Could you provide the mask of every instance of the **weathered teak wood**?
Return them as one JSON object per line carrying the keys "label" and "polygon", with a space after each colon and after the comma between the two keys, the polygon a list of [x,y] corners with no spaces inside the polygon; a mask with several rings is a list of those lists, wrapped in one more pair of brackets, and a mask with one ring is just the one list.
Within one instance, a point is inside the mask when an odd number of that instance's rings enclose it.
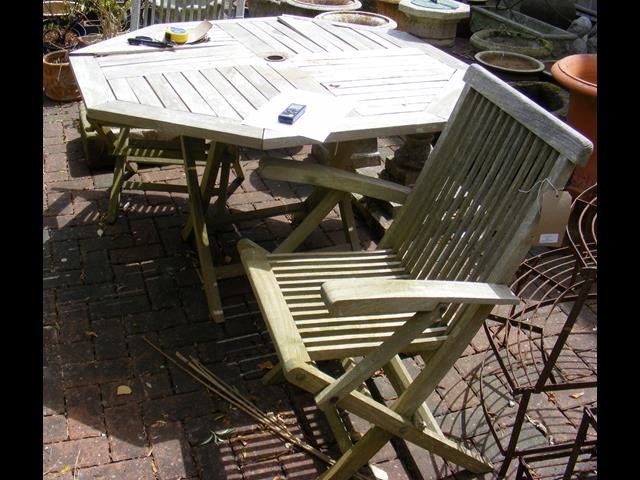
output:
{"label": "weathered teak wood", "polygon": [[[70,58],[90,118],[101,126],[143,128],[174,137],[206,139],[216,143],[266,150],[308,144],[311,140],[295,134],[247,125],[242,122],[276,96],[296,89],[311,91],[352,104],[353,108],[347,115],[332,122],[332,131],[326,141],[337,148],[337,159],[331,166],[350,171],[352,166],[343,161],[354,142],[375,137],[441,131],[459,92],[459,74],[467,69],[465,64],[415,39],[353,27],[341,27],[294,16],[243,19],[223,18],[219,7],[207,17],[213,25],[205,42],[166,49],[129,45],[126,38],[138,35],[160,38],[168,25],[178,22],[185,28],[195,27],[200,21],[194,9],[186,9],[183,5],[220,6],[221,0],[175,1],[178,14],[166,16],[170,0],[153,0],[148,9],[133,5],[134,22],[138,19],[148,26],[72,52]],[[332,208],[339,204],[345,234],[352,248],[360,248],[350,203],[345,193],[328,193],[320,188],[305,202],[306,217],[279,251],[291,251],[298,247]],[[222,163],[219,169],[212,167],[210,158],[198,194],[202,203],[196,215],[205,215],[214,194],[217,198],[212,225],[295,211],[297,220],[303,213],[299,206],[272,207],[260,212],[227,213],[225,207],[227,190],[221,185],[216,189],[213,183],[219,175],[222,185],[229,176],[229,163]],[[121,188],[145,188],[145,183],[128,180],[125,170],[134,158],[141,163],[155,158],[162,165],[174,158],[172,153],[181,149],[141,148],[116,165],[123,170],[113,177],[116,181],[110,201],[110,216],[115,218]],[[183,232],[186,238],[192,229],[191,220]],[[396,188],[393,197],[403,197],[405,192]],[[211,255],[200,256],[202,268]],[[283,61],[270,61],[274,54],[282,56]],[[170,191],[184,191],[183,187],[169,186]],[[321,349],[322,339],[311,339]],[[309,325],[308,334],[313,336],[314,326]],[[235,1],[239,11],[244,2]],[[213,273],[213,264],[205,268]]]}
{"label": "weathered teak wood", "polygon": [[[492,468],[480,455],[445,437],[424,402],[466,348],[495,304],[515,304],[518,300],[506,286],[529,249],[539,213],[539,192],[552,188],[563,189],[575,165],[585,162],[593,148],[587,139],[475,64],[466,72],[464,89],[448,124],[396,219],[375,252],[269,253],[246,239],[238,243],[242,259],[287,380],[312,393],[321,408],[344,408],[376,425],[323,475],[323,479],[348,479],[393,436],[401,437],[474,472],[486,472]],[[357,387],[381,366],[388,373],[400,397],[389,407],[357,392]],[[315,361],[360,356],[364,357],[356,366],[336,380],[316,367]],[[423,353],[425,368],[414,378],[410,377],[397,354],[401,353]],[[325,197],[341,191],[326,187]]]}
{"label": "weathered teak wood", "polygon": [[145,26],[157,23],[180,22],[199,20],[212,20],[226,18],[240,18],[244,16],[244,0],[240,0],[235,3],[227,0],[133,0],[131,7],[131,31],[136,30]]}
{"label": "weathered teak wood", "polygon": [[269,179],[282,180],[297,183],[304,183],[316,186],[330,188],[347,192],[356,192],[370,197],[403,204],[411,189],[396,183],[357,174],[333,167],[309,163],[303,163],[277,158],[266,157],[260,160],[259,168],[264,177]]}

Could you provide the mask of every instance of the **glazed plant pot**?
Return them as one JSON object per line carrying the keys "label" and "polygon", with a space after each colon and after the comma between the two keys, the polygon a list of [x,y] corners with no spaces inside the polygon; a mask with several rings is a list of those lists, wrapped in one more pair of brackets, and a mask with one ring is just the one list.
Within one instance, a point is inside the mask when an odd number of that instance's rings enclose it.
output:
{"label": "glazed plant pot", "polygon": [[592,155],[586,165],[575,169],[567,188],[575,197],[597,182],[597,54],[578,54],[565,57],[555,63],[551,69],[551,73],[555,80],[569,91],[569,103],[567,117],[567,122],[592,141],[594,149]]}
{"label": "glazed plant pot", "polygon": [[80,92],[68,59],[68,51],[64,50],[59,50],[47,54],[43,56],[43,86],[45,95],[52,100],[61,101],[75,101],[81,98]]}
{"label": "glazed plant pot", "polygon": [[537,80],[544,69],[544,64],[535,58],[525,55],[504,51],[483,51],[475,54],[476,61],[493,72],[499,77],[506,81]]}
{"label": "glazed plant pot", "polygon": [[561,117],[566,114],[566,109],[568,102],[563,95],[564,90],[555,84],[543,81],[528,81],[509,82],[514,88],[557,117]]}

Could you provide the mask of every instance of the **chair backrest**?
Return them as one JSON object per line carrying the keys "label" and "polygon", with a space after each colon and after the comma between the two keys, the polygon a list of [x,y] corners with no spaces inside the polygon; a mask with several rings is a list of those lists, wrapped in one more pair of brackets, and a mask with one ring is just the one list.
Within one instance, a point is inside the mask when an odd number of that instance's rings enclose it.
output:
{"label": "chair backrest", "polygon": [[131,31],[150,25],[158,23],[184,22],[202,20],[213,20],[225,18],[239,18],[244,16],[244,8],[245,0],[133,0],[131,7]]}
{"label": "chair backrest", "polygon": [[[380,243],[380,248],[390,248],[397,252],[413,279],[476,281],[508,284],[532,244],[532,234],[537,222],[542,192],[554,188],[563,189],[575,165],[586,162],[593,150],[589,140],[480,66],[471,64],[465,76],[466,85],[449,121],[398,216]],[[463,312],[450,308],[444,319],[450,326],[452,317]],[[470,313],[478,308],[469,305]]]}

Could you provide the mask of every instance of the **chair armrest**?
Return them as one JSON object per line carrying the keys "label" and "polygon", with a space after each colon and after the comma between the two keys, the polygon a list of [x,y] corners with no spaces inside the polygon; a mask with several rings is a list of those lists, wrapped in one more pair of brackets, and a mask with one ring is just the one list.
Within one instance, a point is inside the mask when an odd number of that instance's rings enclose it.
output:
{"label": "chair armrest", "polygon": [[507,286],[488,283],[452,281],[415,280],[393,279],[341,279],[322,283],[321,294],[332,315],[340,316],[405,313],[431,311],[440,303],[492,304],[496,305],[519,304],[519,299]]}
{"label": "chair armrest", "polygon": [[346,192],[353,192],[374,198],[402,204],[411,190],[410,188],[391,182],[367,176],[328,166],[283,159],[267,157],[260,160],[259,164],[261,173],[268,179],[288,181],[298,183],[304,183]]}

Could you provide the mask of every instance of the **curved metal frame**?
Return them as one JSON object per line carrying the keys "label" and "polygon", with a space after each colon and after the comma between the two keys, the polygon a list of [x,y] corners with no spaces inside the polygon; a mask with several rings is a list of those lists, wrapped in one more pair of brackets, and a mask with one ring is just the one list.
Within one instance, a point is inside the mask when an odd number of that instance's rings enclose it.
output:
{"label": "curved metal frame", "polygon": [[[518,450],[517,444],[526,414],[531,395],[549,391],[596,387],[598,381],[573,381],[557,378],[553,374],[553,368],[586,300],[597,298],[592,289],[597,277],[597,183],[577,196],[572,204],[572,212],[566,232],[566,246],[546,251],[530,258],[521,264],[518,276],[510,287],[522,300],[521,304],[511,308],[506,316],[490,315],[483,325],[492,350],[511,394],[520,397],[518,410],[509,442],[506,447],[501,443],[485,401],[484,382],[484,363],[480,375],[480,400],[486,421],[500,451],[505,457],[497,477],[504,477],[513,458],[534,455],[536,459],[571,455],[575,442],[565,442],[555,445]],[[543,307],[552,306],[546,314],[545,321],[563,302],[574,302],[561,331],[549,354],[545,351],[543,327],[528,323],[530,318],[540,314]],[[583,440],[582,447],[590,448],[595,446],[595,440]],[[518,379],[516,372],[524,374],[524,381]],[[498,326],[490,326],[489,322],[498,322]]]}

